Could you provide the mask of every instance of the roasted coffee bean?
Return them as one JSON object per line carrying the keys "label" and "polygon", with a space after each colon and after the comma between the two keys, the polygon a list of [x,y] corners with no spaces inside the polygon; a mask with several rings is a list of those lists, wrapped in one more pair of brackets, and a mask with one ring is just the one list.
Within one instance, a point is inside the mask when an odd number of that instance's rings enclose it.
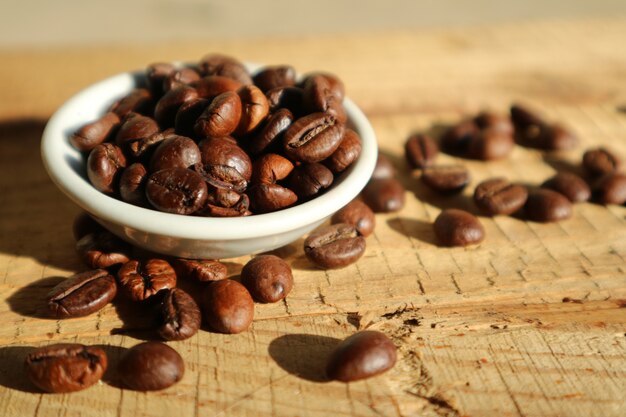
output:
{"label": "roasted coffee bean", "polygon": [[145,186],[148,176],[148,172],[144,165],[140,163],[135,163],[124,169],[120,178],[119,186],[120,196],[123,201],[139,206],[145,206],[147,202],[145,191]]}
{"label": "roasted coffee bean", "polygon": [[164,91],[163,87],[164,85],[164,81],[168,76],[176,71],[176,69],[174,65],[170,63],[153,63],[147,67],[146,72],[146,76],[148,85],[151,91],[157,96],[163,95]]}
{"label": "roasted coffee bean", "polygon": [[131,250],[131,246],[126,242],[117,237],[110,232],[105,230],[88,234],[84,236],[76,242],[76,248],[77,252],[85,264],[91,268],[107,268],[115,265],[122,264],[129,261],[129,254]]}
{"label": "roasted coffee bean", "polygon": [[289,177],[287,184],[288,188],[295,192],[299,201],[305,201],[314,197],[320,194],[332,185],[334,177],[332,172],[325,166],[319,163],[306,163],[300,165],[295,168]]}
{"label": "roasted coffee bean", "polygon": [[100,380],[106,370],[108,364],[106,353],[100,348],[78,344],[63,343],[49,345],[38,349],[27,356],[25,362],[25,367],[28,377],[37,387],[46,392],[53,393],[63,393],[79,391],[92,386]]}
{"label": "roasted coffee bean", "polygon": [[151,175],[148,179],[146,186],[146,195],[148,200],[152,206],[161,211],[179,214],[190,214],[200,209],[206,201],[208,191],[207,186],[203,178],[197,173],[188,169],[182,168],[172,168],[158,171]]}
{"label": "roasted coffee bean", "polygon": [[361,200],[353,200],[333,215],[331,219],[331,224],[345,223],[351,225],[358,231],[361,236],[367,237],[374,231],[375,223],[375,215],[371,208]]}
{"label": "roasted coffee bean", "polygon": [[154,107],[153,97],[150,91],[144,88],[140,88],[134,90],[111,106],[110,111],[114,112],[121,118],[123,118],[132,112],[139,113],[145,115],[151,114]]}
{"label": "roasted coffee bean", "polygon": [[92,217],[88,213],[83,211],[76,216],[73,222],[72,230],[74,239],[77,241],[86,235],[92,233],[100,232],[104,230],[102,226]]}
{"label": "roasted coffee bean", "polygon": [[81,151],[90,151],[98,145],[106,141],[119,125],[120,123],[120,117],[115,113],[109,112],[100,118],[92,122],[85,124],[72,135],[70,137],[70,143],[77,149]]}
{"label": "roasted coffee bean", "polygon": [[128,388],[139,391],[153,391],[168,388],[182,379],[185,369],[183,360],[177,352],[166,344],[158,342],[145,342],[134,346],[124,353],[119,363],[118,370],[119,374],[124,385]]}
{"label": "roasted coffee bean", "polygon": [[523,145],[545,150],[564,150],[571,149],[577,145],[578,140],[567,128],[557,123],[551,125],[547,123],[540,117],[526,108],[514,104],[511,108],[511,116],[515,129],[515,135],[518,142]]}
{"label": "roasted coffee bean", "polygon": [[294,165],[286,158],[280,155],[271,153],[268,153],[263,155],[253,163],[252,183],[275,183],[286,178],[294,170]]}
{"label": "roasted coffee bean", "polygon": [[480,131],[478,134],[474,135],[467,146],[467,156],[471,158],[482,160],[493,160],[505,158],[510,154],[514,147],[514,140],[512,134],[496,128],[488,128]]}
{"label": "roasted coffee bean", "polygon": [[191,139],[187,137],[175,135],[171,135],[159,143],[150,160],[150,171],[154,172],[165,169],[180,168],[188,168],[201,161],[201,154],[198,145]]}
{"label": "roasted coffee bean", "polygon": [[505,117],[499,114],[487,111],[483,111],[478,114],[473,120],[476,125],[481,129],[491,129],[510,136],[513,136],[514,130],[512,122],[509,117]]}
{"label": "roasted coffee bean", "polygon": [[192,87],[196,88],[199,97],[207,99],[211,99],[225,92],[232,91],[236,91],[243,86],[241,83],[231,78],[220,76],[206,76],[198,81],[191,84]]}
{"label": "roasted coffee bean", "polygon": [[405,155],[412,168],[424,168],[432,165],[439,152],[437,144],[430,136],[423,134],[416,134],[409,137],[405,144]]}
{"label": "roasted coffee bean", "polygon": [[377,159],[375,167],[371,177],[373,179],[386,179],[395,177],[397,175],[397,171],[393,164],[388,157],[381,153],[379,153]]}
{"label": "roasted coffee bean", "polygon": [[249,189],[248,193],[250,197],[250,203],[252,211],[256,213],[266,213],[276,211],[294,205],[298,199],[297,195],[293,191],[278,184],[266,183],[261,183],[253,186]]}
{"label": "roasted coffee bean", "polygon": [[443,135],[441,139],[441,147],[446,152],[453,155],[466,155],[470,142],[478,135],[480,130],[476,123],[472,120],[464,120],[450,127]]}
{"label": "roasted coffee bean", "polygon": [[178,278],[189,279],[202,282],[217,281],[227,278],[228,270],[225,264],[215,260],[205,260],[183,259],[181,258],[174,261],[174,266]]}
{"label": "roasted coffee bean", "polygon": [[255,155],[259,154],[274,147],[273,145],[281,143],[284,133],[292,123],[294,118],[291,112],[287,109],[277,109],[275,113],[269,116],[257,133],[252,136],[246,143],[246,148],[250,154]]}
{"label": "roasted coffee bean", "polygon": [[242,114],[242,103],[239,95],[235,92],[230,91],[221,94],[214,98],[210,104],[204,111],[197,120],[194,128],[196,133],[201,137],[220,137],[227,136],[234,132],[240,122]]}
{"label": "roasted coffee bean", "polygon": [[492,215],[508,215],[517,211],[523,207],[528,197],[528,192],[527,188],[521,185],[511,183],[507,180],[503,178],[493,178],[481,182],[476,188],[474,194],[474,201],[477,207],[487,214]]}
{"label": "roasted coffee bean", "polygon": [[512,121],[514,125],[516,131],[521,132],[525,130],[534,126],[539,126],[545,124],[544,120],[536,114],[527,108],[519,104],[515,104],[511,106],[510,112]]}
{"label": "roasted coffee bean", "polygon": [[[196,172],[200,174],[207,183],[219,191],[233,191],[238,194],[244,192],[247,186],[247,182],[241,174],[233,167],[226,165],[210,165],[196,164],[193,168]],[[209,195],[208,197],[210,200],[215,191],[209,186]],[[238,197],[232,204],[234,204],[240,198]]]}
{"label": "roasted coffee bean", "polygon": [[342,141],[336,151],[334,152],[326,159],[322,162],[334,173],[337,174],[342,172],[350,166],[353,162],[357,160],[361,152],[362,148],[360,137],[354,130],[346,128],[344,134]]}
{"label": "roasted coffee bean", "polygon": [[320,112],[331,113],[339,119],[337,111],[340,111],[341,106],[344,96],[344,91],[343,84],[339,79],[332,75],[328,74],[313,74],[305,79],[303,83],[304,95],[304,104],[306,109],[310,112]]}
{"label": "roasted coffee bean", "polygon": [[626,203],[626,175],[619,172],[614,172],[605,175],[598,179],[593,186],[593,199],[598,202],[605,205],[612,204],[620,205]]}
{"label": "roasted coffee bean", "polygon": [[291,268],[285,261],[274,255],[259,255],[250,260],[243,268],[241,272],[241,277],[242,283],[248,290],[255,300],[262,303],[274,303],[281,300],[287,296],[293,287],[293,277]]}
{"label": "roasted coffee bean", "polygon": [[288,157],[300,162],[318,162],[330,156],[339,146],[343,137],[344,131],[344,125],[338,122],[334,116],[324,113],[312,113],[297,120],[286,130],[283,142],[285,152]]}
{"label": "roasted coffee bean", "polygon": [[127,143],[127,150],[130,155],[131,156],[136,159],[147,160],[149,155],[156,149],[161,142],[170,137],[173,133],[169,129],[163,132],[158,132],[152,135],[142,139],[135,141]]}
{"label": "roasted coffee bean", "polygon": [[589,186],[582,178],[575,174],[567,172],[561,172],[547,180],[540,186],[543,188],[547,188],[553,190],[562,194],[574,203],[588,201],[591,195],[591,190]]}
{"label": "roasted coffee bean", "polygon": [[57,285],[47,294],[48,304],[48,308],[54,318],[61,318],[80,317],[88,315],[100,310],[115,297],[117,290],[117,286],[114,277],[105,270],[99,269],[76,274],[68,278]]}
{"label": "roasted coffee bean", "polygon": [[203,295],[203,318],[210,328],[220,333],[235,334],[246,330],[252,322],[254,313],[254,305],[252,297],[246,288],[241,284],[235,281],[228,279],[211,282],[205,289]]}
{"label": "roasted coffee bean", "polygon": [[460,193],[469,183],[471,178],[468,170],[463,165],[442,165],[440,166],[435,166],[424,169],[421,178],[424,183],[432,189],[443,194]]}
{"label": "roasted coffee bean", "polygon": [[447,246],[466,246],[479,243],[484,239],[485,233],[483,226],[477,218],[469,212],[457,209],[445,209],[439,214],[434,223],[434,231],[436,236],[442,245]]}
{"label": "roasted coffee bean", "polygon": [[193,137],[195,134],[195,125],[197,120],[211,103],[209,100],[202,98],[197,98],[192,100],[188,101],[181,105],[176,115],[175,122],[175,132],[180,135],[189,137]]}
{"label": "roasted coffee bean", "polygon": [[616,155],[607,149],[602,147],[588,150],[583,154],[582,165],[591,176],[600,176],[614,172],[619,168],[620,162]]}
{"label": "roasted coffee bean", "polygon": [[281,109],[288,109],[294,116],[300,116],[304,114],[304,90],[297,87],[277,87],[279,88],[274,88],[266,92],[266,96],[268,100],[269,110],[272,114]]}
{"label": "roasted coffee bean", "polygon": [[124,119],[116,135],[115,140],[116,144],[121,147],[133,142],[147,138],[159,132],[159,127],[156,121],[150,117],[144,116],[138,113],[130,112]]}
{"label": "roasted coffee bean", "polygon": [[255,130],[265,119],[269,113],[269,104],[265,95],[259,88],[253,85],[245,85],[238,90],[237,93],[241,100],[242,110],[240,119],[235,133],[238,137],[243,136]]}
{"label": "roasted coffee bean", "polygon": [[357,230],[351,225],[341,223],[320,228],[312,232],[306,239],[304,243],[304,251],[308,259],[321,268],[328,269],[342,268],[357,261],[362,256],[365,251],[366,243],[364,238],[358,234]]}
{"label": "roasted coffee bean", "polygon": [[177,277],[174,269],[167,261],[160,259],[151,259],[144,261],[131,260],[122,265],[117,274],[121,289],[128,297],[135,301],[143,301],[153,296],[162,290],[170,289],[176,287]]}
{"label": "roasted coffee bean", "polygon": [[528,200],[525,205],[526,216],[531,220],[538,222],[555,222],[569,218],[572,214],[572,206],[570,201],[563,195],[555,191],[547,189],[537,189],[529,192]]}
{"label": "roasted coffee bean", "polygon": [[250,181],[252,173],[252,163],[249,156],[246,153],[232,138],[209,138],[202,140],[199,144],[202,162],[205,166],[210,165],[226,165],[234,168],[243,176],[246,181]]}
{"label": "roasted coffee bean", "polygon": [[201,216],[218,217],[235,217],[248,216],[253,213],[248,210],[249,206],[249,199],[246,194],[242,194],[239,203],[231,207],[224,207],[211,204],[207,203],[205,207],[196,214]]}
{"label": "roasted coffee bean", "polygon": [[245,85],[252,84],[252,79],[244,64],[231,57],[218,54],[211,54],[202,58],[199,64],[199,69],[203,75],[215,75],[227,77],[236,80]]}
{"label": "roasted coffee bean", "polygon": [[183,340],[191,337],[197,332],[200,327],[201,321],[201,315],[199,307],[191,296],[182,290],[174,287],[173,289],[167,290],[159,307],[161,323],[158,329],[159,335],[166,340]]}
{"label": "roasted coffee bean", "polygon": [[269,66],[264,68],[253,77],[254,84],[264,92],[266,92],[274,88],[285,87],[290,87],[295,85],[296,73],[294,67],[287,65],[280,66]]}
{"label": "roasted coffee bean", "polygon": [[547,128],[541,141],[537,147],[547,150],[569,150],[575,148],[578,143],[577,137],[565,126],[556,123],[551,125]]}
{"label": "roasted coffee bean", "polygon": [[120,148],[111,143],[103,143],[92,149],[87,160],[87,175],[92,185],[98,190],[104,193],[111,194],[116,192],[117,184],[122,171],[126,164],[126,158]]}
{"label": "roasted coffee bean", "polygon": [[345,382],[350,382],[376,376],[392,368],[395,364],[397,358],[396,347],[392,341],[384,334],[380,332],[371,330],[366,330],[354,334],[341,342],[331,354],[326,369],[326,373],[329,379]]}
{"label": "roasted coffee bean", "polygon": [[374,212],[378,213],[395,212],[400,210],[404,207],[405,201],[405,187],[395,178],[389,178],[385,179],[371,179],[362,192],[362,196],[364,201]]}
{"label": "roasted coffee bean", "polygon": [[189,85],[200,80],[200,75],[197,71],[192,68],[181,68],[169,74],[165,77],[163,81],[162,88],[163,92],[167,92],[182,85]]}
{"label": "roasted coffee bean", "polygon": [[190,86],[182,85],[165,93],[156,104],[154,114],[155,120],[160,124],[161,128],[165,128],[174,126],[176,115],[179,109],[185,102],[193,100],[199,97],[197,90]]}

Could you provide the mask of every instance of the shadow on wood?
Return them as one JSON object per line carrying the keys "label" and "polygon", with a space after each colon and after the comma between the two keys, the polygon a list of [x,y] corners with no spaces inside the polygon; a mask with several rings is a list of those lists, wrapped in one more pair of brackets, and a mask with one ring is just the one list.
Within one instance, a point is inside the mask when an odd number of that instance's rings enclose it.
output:
{"label": "shadow on wood", "polygon": [[414,238],[430,245],[439,246],[439,243],[435,236],[432,223],[421,220],[404,217],[396,217],[387,220],[387,224],[396,231],[410,238]]}
{"label": "shadow on wood", "polygon": [[40,391],[29,381],[23,368],[26,356],[37,348],[30,346],[7,346],[0,348],[0,385],[10,389],[31,393],[40,393]]}
{"label": "shadow on wood", "polygon": [[7,303],[12,311],[23,316],[46,319],[54,319],[50,314],[48,309],[46,296],[51,289],[58,284],[66,279],[66,277],[54,276],[40,279],[21,287],[7,298]]}
{"label": "shadow on wood", "polygon": [[277,338],[272,341],[269,346],[269,354],[279,366],[289,373],[306,380],[320,383],[329,381],[326,375],[325,370],[328,359],[335,347],[339,344],[340,340],[336,338],[306,334],[289,334]]}

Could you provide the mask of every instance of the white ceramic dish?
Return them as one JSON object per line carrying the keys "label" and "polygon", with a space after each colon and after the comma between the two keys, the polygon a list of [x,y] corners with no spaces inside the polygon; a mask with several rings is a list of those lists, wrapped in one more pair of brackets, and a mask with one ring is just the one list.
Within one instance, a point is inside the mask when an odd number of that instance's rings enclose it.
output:
{"label": "white ceramic dish", "polygon": [[322,195],[310,201],[278,212],[234,218],[214,218],[187,216],[165,213],[128,204],[99,192],[87,180],[84,156],[70,145],[68,137],[80,126],[99,117],[117,99],[125,95],[138,85],[142,72],[120,74],[99,82],[81,91],[61,106],[49,121],[43,134],[41,152],[44,165],[53,182],[72,200],[90,214],[107,229],[130,243],[158,253],[189,258],[228,258],[271,250],[292,242],[312,230],[355,197],[367,183],[373,171],[377,156],[377,146],[375,134],[368,120],[361,111],[350,99],[346,98],[344,103],[349,119],[362,140],[362,152],[358,160],[338,178],[332,188]]}

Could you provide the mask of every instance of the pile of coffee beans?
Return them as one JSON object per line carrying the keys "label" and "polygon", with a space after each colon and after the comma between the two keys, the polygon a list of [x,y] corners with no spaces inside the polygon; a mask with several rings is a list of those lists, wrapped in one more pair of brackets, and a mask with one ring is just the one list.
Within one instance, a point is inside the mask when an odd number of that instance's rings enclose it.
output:
{"label": "pile of coffee beans", "polygon": [[361,142],[358,133],[346,126],[347,116],[342,103],[345,95],[343,82],[333,74],[321,72],[308,73],[298,80],[294,68],[288,65],[268,66],[251,75],[244,64],[231,57],[213,54],[204,57],[196,64],[183,67],[162,63],[150,64],[137,88],[114,103],[104,115],[78,129],[69,139],[74,147],[86,154],[88,179],[97,190],[131,204],[175,214],[220,217],[244,216],[275,211],[307,201],[323,193],[361,154]]}

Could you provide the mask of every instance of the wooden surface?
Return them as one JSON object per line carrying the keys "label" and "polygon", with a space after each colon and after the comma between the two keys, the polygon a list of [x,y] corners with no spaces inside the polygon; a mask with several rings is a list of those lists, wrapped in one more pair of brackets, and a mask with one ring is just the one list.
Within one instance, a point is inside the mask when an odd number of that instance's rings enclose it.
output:
{"label": "wooden surface", "polygon": [[[176,415],[193,416],[620,416],[626,414],[626,207],[576,204],[574,218],[557,224],[537,224],[510,217],[482,218],[488,238],[479,247],[446,249],[435,245],[431,223],[442,207],[457,206],[472,210],[470,186],[462,196],[440,199],[424,189],[402,161],[402,143],[411,132],[429,130],[486,107],[504,112],[514,100],[530,104],[551,119],[565,122],[581,137],[580,148],[564,154],[552,155],[517,147],[508,160],[495,162],[462,161],[472,171],[474,185],[488,176],[500,175],[535,185],[551,175],[559,164],[577,164],[584,149],[604,143],[626,160],[626,19],[544,22],[440,32],[367,34],[338,37],[227,41],[193,41],[188,43],[37,51],[0,51],[0,78],[3,82],[0,104],[0,299],[0,413],[4,416],[126,416]],[[100,385],[67,396],[37,394],[24,378],[21,366],[25,354],[35,347],[63,341],[105,345],[113,365],[125,349],[150,336],[148,320],[122,300],[89,317],[62,321],[46,319],[42,307],[43,295],[58,281],[83,268],[74,253],[70,227],[77,210],[50,182],[39,160],[39,139],[47,118],[66,98],[96,80],[158,60],[193,60],[212,50],[232,54],[244,60],[269,63],[291,63],[302,72],[315,69],[334,71],[345,80],[348,93],[371,118],[382,150],[392,157],[407,188],[407,204],[401,212],[377,216],[377,233],[368,239],[366,255],[355,265],[336,271],[316,271],[304,258],[301,241],[280,250],[294,268],[295,288],[284,304],[256,305],[255,320],[249,332],[230,337],[203,331],[187,341],[171,343],[184,357],[187,368],[183,381],[166,391],[145,394],[119,389],[112,373]],[[362,328],[379,329],[391,337],[400,349],[397,367],[382,376],[349,385],[322,381],[323,358],[339,340]],[[235,276],[247,258],[229,260],[230,273]],[[439,162],[453,161],[452,157],[441,155]]]}

